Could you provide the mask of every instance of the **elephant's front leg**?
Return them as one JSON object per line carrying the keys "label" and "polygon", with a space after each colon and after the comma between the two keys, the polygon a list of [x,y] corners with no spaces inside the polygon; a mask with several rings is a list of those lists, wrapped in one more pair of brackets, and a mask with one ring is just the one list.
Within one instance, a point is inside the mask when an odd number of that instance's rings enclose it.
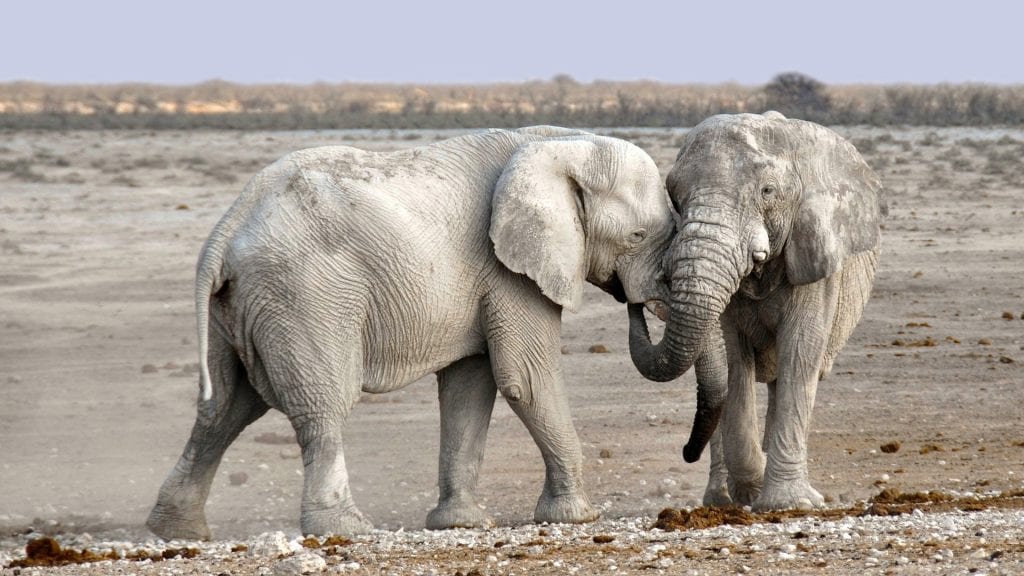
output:
{"label": "elephant's front leg", "polygon": [[543,490],[536,506],[534,518],[536,522],[565,523],[579,523],[595,521],[600,514],[592,507],[583,487],[581,446],[570,417],[568,405],[559,374],[552,378],[538,378],[539,374],[532,374],[527,385],[510,384],[499,386],[508,403],[526,426],[541,452],[545,465],[545,481]]}
{"label": "elephant's front leg", "polygon": [[729,357],[728,394],[722,420],[721,432],[725,464],[728,471],[728,488],[733,502],[742,505],[752,504],[761,493],[765,467],[765,459],[758,430],[758,419],[755,380],[755,367],[753,350],[744,336],[731,331],[726,334]]}
{"label": "elephant's front leg", "polygon": [[572,421],[562,379],[560,345],[560,309],[538,294],[536,301],[525,309],[521,309],[493,321],[509,320],[509,324],[498,330],[492,330],[489,346],[494,374],[498,388],[513,410],[526,426],[542,454],[546,471],[544,487],[535,509],[535,522],[582,523],[596,520],[600,515],[591,505],[583,487],[582,468],[582,449]]}
{"label": "elephant's front leg", "polygon": [[830,311],[822,310],[820,306],[806,306],[780,328],[777,339],[778,361],[778,374],[764,437],[767,459],[763,491],[753,506],[757,510],[822,507],[825,499],[810,484],[807,467],[807,443],[820,368],[826,345],[827,324],[823,319],[829,317]]}
{"label": "elephant's front leg", "polygon": [[438,388],[441,419],[441,441],[439,459],[439,503],[428,515],[425,526],[430,529],[439,529],[459,527],[490,527],[494,522],[478,505],[476,494],[479,472],[483,461],[487,434],[497,389],[493,378],[489,357],[484,354],[463,359],[438,373]]}

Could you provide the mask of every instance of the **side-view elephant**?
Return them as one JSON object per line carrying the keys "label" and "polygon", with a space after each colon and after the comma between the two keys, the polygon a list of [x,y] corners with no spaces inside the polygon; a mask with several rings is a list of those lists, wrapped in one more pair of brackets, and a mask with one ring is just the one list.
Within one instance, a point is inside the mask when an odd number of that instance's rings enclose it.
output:
{"label": "side-view elephant", "polygon": [[162,538],[209,538],[204,507],[219,460],[238,433],[272,407],[286,414],[295,430],[305,465],[300,527],[304,534],[355,534],[373,528],[353,503],[344,459],[342,434],[346,418],[361,392],[382,393],[399,389],[429,373],[437,373],[441,418],[439,501],[426,520],[429,528],[483,526],[491,522],[477,504],[476,489],[493,402],[499,390],[531,433],[543,456],[547,475],[534,515],[538,522],[587,522],[598,518],[583,488],[581,447],[571,420],[560,365],[560,326],[562,309],[577,310],[586,280],[625,301],[638,303],[665,298],[661,259],[675,230],[672,207],[655,163],[644,151],[625,141],[556,127],[534,127],[511,131],[493,130],[387,154],[336,146],[293,152],[256,174],[207,239],[198,261],[196,285],[201,391],[195,424],[182,456],[162,486],[146,525]]}
{"label": "side-view elephant", "polygon": [[[711,473],[704,499],[706,505],[749,504],[756,510],[817,507],[825,502],[807,479],[807,441],[817,384],[831,370],[832,362],[858,323],[872,287],[879,252],[881,219],[887,212],[879,179],[849,142],[822,126],[769,112],[765,114],[722,115],[709,118],[689,132],[667,180],[669,193],[682,221],[666,257],[671,293],[665,336],[657,346],[651,344],[642,307],[629,304],[631,353],[635,365],[647,378],[664,381],[678,377],[695,363],[711,367],[698,382],[698,408],[683,458],[693,463],[711,438]],[[763,437],[759,435],[754,380],[768,383],[768,409]]]}

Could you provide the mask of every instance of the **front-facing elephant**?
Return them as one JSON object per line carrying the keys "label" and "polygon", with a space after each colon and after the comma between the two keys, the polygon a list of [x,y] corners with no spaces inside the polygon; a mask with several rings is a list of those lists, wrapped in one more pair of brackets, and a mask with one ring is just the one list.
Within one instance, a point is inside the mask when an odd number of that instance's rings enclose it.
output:
{"label": "front-facing elephant", "polygon": [[645,152],[625,141],[555,127],[535,127],[512,131],[494,130],[391,153],[374,153],[346,147],[323,147],[294,152],[259,172],[214,229],[199,255],[196,284],[201,395],[194,429],[178,463],[164,483],[146,525],[163,538],[209,538],[204,507],[220,458],[242,429],[273,407],[288,416],[301,446],[304,468],[301,526],[303,534],[354,534],[372,528],[352,501],[344,458],[342,430],[361,392],[380,393],[399,389],[428,373],[437,373],[441,416],[439,503],[426,519],[429,528],[488,525],[475,495],[493,403],[499,390],[529,430],[543,456],[547,475],[534,515],[538,522],[586,522],[598,518],[583,489],[581,447],[569,415],[560,364],[560,322],[563,308],[576,310],[587,280],[624,301],[637,303],[664,298],[662,258],[674,229],[673,211],[655,164]]}
{"label": "front-facing elephant", "polygon": [[[695,462],[711,439],[711,473],[704,504],[748,503],[758,510],[821,506],[824,498],[809,483],[807,467],[807,438],[818,380],[828,374],[836,356],[858,322],[871,292],[879,252],[880,224],[886,210],[879,180],[850,143],[822,126],[769,113],[710,117],[688,133],[667,180],[670,195],[682,219],[666,260],[671,284],[670,317],[663,340],[655,347],[650,342],[642,307],[630,305],[631,351],[635,365],[648,379],[673,380],[698,362],[698,408],[684,458]],[[759,437],[754,380],[768,383],[768,410],[763,438]]]}

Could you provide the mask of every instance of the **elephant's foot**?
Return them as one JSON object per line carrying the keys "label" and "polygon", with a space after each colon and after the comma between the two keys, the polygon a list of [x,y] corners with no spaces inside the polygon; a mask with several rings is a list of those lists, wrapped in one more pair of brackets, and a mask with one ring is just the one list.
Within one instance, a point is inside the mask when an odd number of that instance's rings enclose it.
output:
{"label": "elephant's foot", "polygon": [[824,498],[818,491],[814,489],[806,479],[766,482],[759,498],[752,504],[752,508],[756,511],[783,510],[788,509],[808,509],[824,507]]}
{"label": "elephant's foot", "polygon": [[703,496],[702,504],[706,507],[725,507],[733,505],[733,501],[729,491],[728,483],[726,479],[710,479]]}
{"label": "elephant's foot", "polygon": [[303,534],[325,536],[329,535],[346,536],[353,536],[367,533],[373,530],[373,526],[353,504],[346,507],[324,508],[313,510],[306,509],[302,510],[300,525]]}
{"label": "elephant's foot", "polygon": [[759,476],[747,479],[737,479],[730,475],[728,482],[728,492],[731,499],[734,504],[741,506],[753,505],[758,499],[762,493],[763,477]]}
{"label": "elephant's foot", "polygon": [[739,453],[745,455],[741,458],[734,458],[728,462],[727,471],[727,481],[728,491],[733,504],[741,506],[752,505],[761,495],[764,483],[766,466],[766,458],[763,452],[758,448],[751,447]]}
{"label": "elephant's foot", "polygon": [[158,503],[151,511],[146,522],[147,528],[155,535],[165,540],[179,539],[190,540],[211,540],[211,534],[202,510],[186,512],[179,507]]}
{"label": "elephant's foot", "polygon": [[429,512],[426,522],[426,529],[437,530],[455,528],[488,528],[494,526],[494,521],[474,501],[456,500],[439,501],[439,505]]}
{"label": "elephant's foot", "polygon": [[704,494],[702,504],[707,507],[723,507],[730,506],[734,503],[729,493],[729,476],[726,468],[721,461],[721,449],[717,451],[718,458],[716,458],[716,447],[713,442],[711,451],[712,459],[708,480]]}
{"label": "elephant's foot", "polygon": [[591,505],[587,496],[583,492],[553,497],[543,494],[536,507],[534,518],[537,523],[583,523],[592,522],[598,519],[600,515]]}

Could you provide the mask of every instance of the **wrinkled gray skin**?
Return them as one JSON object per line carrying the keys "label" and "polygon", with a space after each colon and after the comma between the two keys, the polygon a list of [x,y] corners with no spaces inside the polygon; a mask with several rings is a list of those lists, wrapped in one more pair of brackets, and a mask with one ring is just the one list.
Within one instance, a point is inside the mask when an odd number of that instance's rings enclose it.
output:
{"label": "wrinkled gray skin", "polygon": [[358,534],[372,528],[352,500],[344,461],[342,430],[360,392],[381,393],[399,389],[433,371],[438,377],[441,418],[439,502],[426,521],[430,528],[485,526],[491,522],[478,505],[475,494],[493,402],[499,390],[535,438],[546,465],[546,480],[534,514],[538,522],[587,522],[598,517],[583,489],[581,449],[569,412],[560,365],[560,323],[562,308],[577,309],[586,280],[634,304],[665,297],[661,259],[674,230],[673,212],[655,164],[645,152],[624,141],[553,127],[536,127],[512,131],[495,130],[393,153],[375,153],[344,147],[315,148],[292,153],[258,173],[209,236],[198,262],[196,287],[202,387],[197,419],[184,453],[163,485],[146,525],[162,538],[209,538],[204,506],[220,458],[242,429],[273,407],[287,415],[296,431],[305,466],[300,528],[304,534]]}
{"label": "wrinkled gray skin", "polygon": [[[835,357],[859,321],[871,290],[879,251],[880,223],[886,212],[880,182],[851,144],[822,126],[769,112],[764,115],[725,115],[708,118],[688,134],[668,179],[669,193],[682,219],[666,259],[671,284],[670,315],[664,339],[656,346],[651,345],[641,306],[630,305],[632,361],[646,377],[664,381],[680,376],[695,362],[714,368],[698,381],[698,409],[684,458],[695,462],[711,439],[711,475],[704,499],[705,505],[748,504],[757,510],[818,507],[824,498],[808,483],[807,438],[818,380],[829,373]],[[754,380],[768,383],[768,410],[763,438],[758,435]]]}

